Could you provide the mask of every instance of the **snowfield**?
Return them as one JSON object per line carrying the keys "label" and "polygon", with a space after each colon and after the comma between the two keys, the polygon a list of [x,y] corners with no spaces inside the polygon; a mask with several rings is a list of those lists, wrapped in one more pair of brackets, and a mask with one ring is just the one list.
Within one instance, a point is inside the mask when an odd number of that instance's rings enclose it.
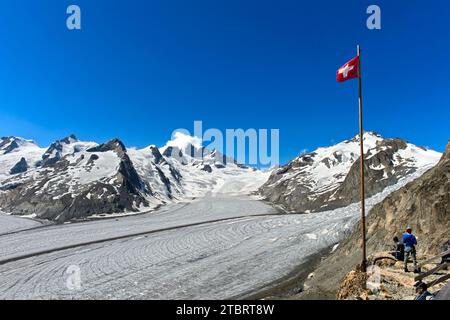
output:
{"label": "snowfield", "polygon": [[[353,204],[344,208],[307,215],[280,214],[272,207],[247,194],[266,179],[261,175],[259,180],[248,174],[221,181],[205,196],[190,202],[170,204],[157,211],[135,216],[29,229],[30,225],[22,226],[25,230],[6,235],[0,235],[0,299],[216,299],[241,298],[254,293],[287,276],[311,256],[324,249],[332,247],[341,241],[359,219],[360,204]],[[388,194],[424,173],[429,167],[423,168],[368,200],[367,209],[384,199]],[[80,271],[80,288],[75,288],[66,285],[72,276],[66,271],[76,265]],[[16,218],[0,215],[1,230],[17,230],[21,226],[7,227],[12,224],[18,224]]]}

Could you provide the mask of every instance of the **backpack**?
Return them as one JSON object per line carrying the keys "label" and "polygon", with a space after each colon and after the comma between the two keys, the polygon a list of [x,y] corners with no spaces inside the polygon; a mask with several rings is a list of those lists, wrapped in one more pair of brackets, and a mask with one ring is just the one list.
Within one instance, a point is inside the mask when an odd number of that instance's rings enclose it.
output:
{"label": "backpack", "polygon": [[403,243],[398,243],[396,247],[395,258],[399,260],[403,260],[404,259],[404,255],[405,247]]}

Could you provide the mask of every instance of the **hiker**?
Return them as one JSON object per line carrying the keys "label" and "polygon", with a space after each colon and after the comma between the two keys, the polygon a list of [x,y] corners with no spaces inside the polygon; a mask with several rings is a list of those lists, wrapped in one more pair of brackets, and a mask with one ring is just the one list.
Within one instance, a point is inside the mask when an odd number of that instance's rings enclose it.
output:
{"label": "hiker", "polygon": [[413,261],[414,268],[414,272],[417,273],[418,271],[416,267],[417,265],[416,255],[416,251],[415,246],[417,245],[417,241],[416,237],[412,234],[412,228],[408,227],[406,230],[406,232],[403,236],[404,252],[404,271],[409,273],[408,268],[408,261],[410,256],[412,257]]}
{"label": "hiker", "polygon": [[432,294],[428,291],[428,287],[427,284],[421,281],[418,281],[414,286],[416,287],[416,291],[417,295],[414,300],[432,300],[433,298],[433,294]]}
{"label": "hiker", "polygon": [[393,251],[389,252],[398,260],[403,261],[404,259],[404,244],[401,242],[399,240],[397,236],[396,235],[393,239],[394,244],[393,249]]}

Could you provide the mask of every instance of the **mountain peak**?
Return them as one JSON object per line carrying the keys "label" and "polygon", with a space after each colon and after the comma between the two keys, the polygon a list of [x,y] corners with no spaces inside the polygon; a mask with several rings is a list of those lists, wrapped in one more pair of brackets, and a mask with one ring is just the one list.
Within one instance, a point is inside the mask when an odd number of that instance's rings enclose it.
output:
{"label": "mountain peak", "polygon": [[[363,133],[363,137],[364,141],[370,140],[373,141],[385,139],[380,134],[374,131],[364,131]],[[352,138],[352,139],[346,141],[349,142],[359,142],[360,134],[359,136],[359,133]]]}
{"label": "mountain peak", "polygon": [[76,142],[78,142],[79,141],[77,137],[73,134],[72,134],[68,136],[63,139],[62,139],[59,141],[67,144],[70,144]]}
{"label": "mountain peak", "polygon": [[[290,211],[300,212],[321,211],[344,206],[356,202],[359,197],[359,188],[354,188],[358,183],[360,168],[360,156],[359,135],[353,138],[328,147],[318,148],[313,152],[297,157],[286,165],[274,171],[266,184],[262,186],[260,190],[263,196],[270,201],[280,204]],[[367,182],[366,195],[371,196],[398,182],[402,178],[415,172],[436,164],[441,155],[435,151],[422,149],[397,138],[393,139],[386,139],[374,132],[365,132],[363,142],[365,158],[364,168]]]}
{"label": "mountain peak", "polygon": [[34,141],[30,140],[27,140],[23,138],[14,136],[9,136],[7,137],[1,137],[0,140],[0,151],[3,151],[3,154],[7,154],[21,147],[29,146],[33,146],[37,147],[37,146]]}
{"label": "mountain peak", "polygon": [[124,144],[120,139],[116,138],[113,139],[103,144],[102,144],[88,149],[87,152],[98,152],[115,151],[119,154],[125,153],[128,151],[127,150]]}
{"label": "mountain peak", "polygon": [[13,136],[7,136],[5,137],[1,137],[0,139],[0,143],[10,142],[15,141],[18,143],[23,143],[21,144],[30,143],[35,144],[33,140],[29,140],[21,137]]}

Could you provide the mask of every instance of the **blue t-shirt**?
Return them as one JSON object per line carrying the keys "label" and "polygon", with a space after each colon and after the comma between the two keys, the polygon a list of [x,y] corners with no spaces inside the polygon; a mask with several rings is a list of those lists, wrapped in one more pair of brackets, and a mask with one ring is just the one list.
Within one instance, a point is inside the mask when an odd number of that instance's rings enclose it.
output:
{"label": "blue t-shirt", "polygon": [[403,242],[406,248],[407,247],[414,247],[417,243],[416,237],[414,235],[407,233],[406,232],[403,236]]}

